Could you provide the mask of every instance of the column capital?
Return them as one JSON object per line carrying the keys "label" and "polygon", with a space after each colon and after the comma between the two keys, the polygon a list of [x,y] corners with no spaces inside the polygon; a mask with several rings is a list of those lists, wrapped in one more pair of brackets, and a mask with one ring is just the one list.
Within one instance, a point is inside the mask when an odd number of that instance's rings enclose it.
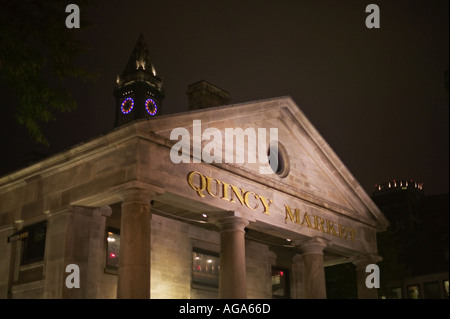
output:
{"label": "column capital", "polygon": [[208,221],[218,226],[222,231],[227,230],[240,230],[238,229],[244,230],[250,223],[256,221],[252,216],[235,211],[228,211],[219,214],[212,217],[208,217]]}
{"label": "column capital", "polygon": [[308,239],[294,242],[295,245],[302,251],[302,255],[311,254],[323,254],[323,250],[332,243],[330,241],[321,237],[315,237]]}
{"label": "column capital", "polygon": [[110,206],[102,206],[95,209],[100,213],[101,216],[110,217],[112,214],[112,210]]}
{"label": "column capital", "polygon": [[138,181],[132,181],[117,186],[111,189],[111,192],[115,193],[119,197],[122,202],[137,202],[149,204],[151,198],[164,194],[165,192],[164,188],[157,186]]}
{"label": "column capital", "polygon": [[244,231],[245,227],[247,227],[250,223],[251,222],[246,219],[241,217],[234,216],[230,216],[219,220],[215,223],[220,227],[221,231],[229,231],[240,230]]}

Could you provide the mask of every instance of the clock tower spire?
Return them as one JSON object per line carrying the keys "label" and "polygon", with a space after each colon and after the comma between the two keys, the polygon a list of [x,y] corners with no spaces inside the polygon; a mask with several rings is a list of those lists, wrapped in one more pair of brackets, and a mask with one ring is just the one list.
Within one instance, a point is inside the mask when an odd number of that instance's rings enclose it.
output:
{"label": "clock tower spire", "polygon": [[115,127],[117,127],[135,120],[145,118],[152,118],[160,113],[162,101],[165,95],[164,91],[163,80],[157,73],[152,61],[143,35],[141,34],[122,74],[117,76],[116,85],[114,90],[114,94],[116,101],[116,106]]}

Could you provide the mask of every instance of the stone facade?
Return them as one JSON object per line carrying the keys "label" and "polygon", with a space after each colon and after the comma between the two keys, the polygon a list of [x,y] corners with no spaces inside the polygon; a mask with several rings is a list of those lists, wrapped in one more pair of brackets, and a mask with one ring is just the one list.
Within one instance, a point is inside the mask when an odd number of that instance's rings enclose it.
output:
{"label": "stone facade", "polygon": [[[289,271],[289,296],[293,298],[326,298],[322,267],[337,263],[361,261],[372,263],[377,261],[376,233],[387,228],[387,220],[291,98],[284,97],[235,105],[230,105],[137,121],[9,175],[0,179],[0,298],[272,298],[272,267],[280,267]],[[222,132],[229,128],[278,129],[278,137],[287,174],[260,174],[261,163],[207,163],[197,158],[199,140],[202,149],[208,143],[195,132],[195,120],[201,120],[202,129],[215,128]],[[200,289],[192,284],[193,252],[195,248],[216,254],[220,260],[219,287]],[[23,264],[23,255],[27,239],[16,239],[31,234],[27,227],[46,221],[45,250],[40,261]],[[177,128],[185,128],[190,134],[191,150],[188,163],[174,163],[169,154],[176,141],[171,139],[171,132]],[[116,273],[106,272],[107,248],[107,233],[110,228],[120,230],[120,265]],[[71,263],[80,268],[80,288],[68,288],[66,267]],[[244,151],[253,146],[235,139],[233,155],[240,146]],[[371,297],[362,286],[360,297]]]}

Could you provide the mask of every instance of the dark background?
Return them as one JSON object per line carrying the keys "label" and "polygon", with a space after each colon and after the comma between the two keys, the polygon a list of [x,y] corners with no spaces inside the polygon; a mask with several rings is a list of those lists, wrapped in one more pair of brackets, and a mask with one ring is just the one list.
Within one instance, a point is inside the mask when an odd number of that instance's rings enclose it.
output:
{"label": "dark background", "polygon": [[[50,143],[50,148],[32,142],[25,129],[14,123],[14,100],[4,88],[0,88],[2,94],[0,126],[0,176],[24,166],[26,154],[32,151],[50,155],[110,131],[114,123],[114,103],[113,90],[117,73],[122,73],[140,33],[145,37],[157,72],[164,78],[166,94],[161,114],[187,111],[187,85],[205,79],[229,92],[233,103],[290,95],[368,193],[372,192],[374,184],[394,179],[413,179],[424,183],[425,194],[448,193],[449,161],[449,103],[445,80],[449,57],[449,1],[417,1],[330,1],[136,1],[112,1],[99,2],[96,8],[80,6],[81,13],[94,24],[89,30],[72,29],[80,38],[91,46],[90,52],[78,60],[79,64],[101,75],[95,83],[69,82],[78,105],[76,111],[57,115],[57,120],[44,126],[44,131]],[[374,3],[380,7],[381,29],[366,29],[366,5]]]}

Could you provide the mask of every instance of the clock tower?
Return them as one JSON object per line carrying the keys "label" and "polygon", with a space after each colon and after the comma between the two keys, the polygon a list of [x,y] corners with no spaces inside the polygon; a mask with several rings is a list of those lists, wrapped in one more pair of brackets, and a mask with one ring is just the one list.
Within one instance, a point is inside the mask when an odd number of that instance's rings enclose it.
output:
{"label": "clock tower", "polygon": [[123,73],[117,76],[116,85],[114,92],[116,103],[115,128],[135,120],[145,118],[150,119],[157,115],[161,112],[161,104],[165,95],[164,91],[163,80],[157,73],[151,61],[150,55],[146,44],[143,35],[141,34],[132,53]]}

